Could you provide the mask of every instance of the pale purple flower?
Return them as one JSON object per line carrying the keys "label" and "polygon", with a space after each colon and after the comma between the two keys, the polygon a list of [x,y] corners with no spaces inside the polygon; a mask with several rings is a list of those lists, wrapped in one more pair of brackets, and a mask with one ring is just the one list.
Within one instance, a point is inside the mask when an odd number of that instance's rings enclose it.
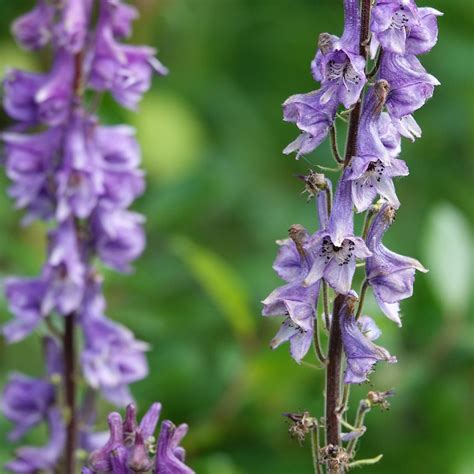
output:
{"label": "pale purple flower", "polygon": [[53,213],[54,197],[50,179],[54,162],[54,156],[58,149],[61,137],[61,131],[57,128],[51,128],[43,132],[36,134],[26,134],[11,132],[6,132],[2,134],[1,138],[5,146],[4,150],[6,159],[5,167],[7,176],[13,182],[8,191],[15,202],[17,208],[27,208],[28,213],[25,220],[29,221],[36,218],[49,219]]}
{"label": "pale purple flower", "polygon": [[326,33],[320,34],[317,54],[311,65],[314,80],[320,81],[324,92],[320,99],[322,104],[327,103],[334,94],[337,98],[338,102],[343,104],[345,108],[349,108],[357,101],[366,82],[365,71],[365,60],[359,53],[360,16],[358,0],[344,0],[345,22],[342,38]]}
{"label": "pale purple flower", "polygon": [[318,231],[304,244],[305,251],[310,255],[312,262],[311,268],[305,279],[305,285],[311,285],[322,278],[338,293],[345,294],[350,290],[352,281],[356,266],[356,258],[363,259],[371,255],[363,240],[353,235],[353,219],[351,193],[351,183],[347,179],[347,172],[338,183],[332,212],[327,229]]}
{"label": "pale purple flower", "polygon": [[100,389],[104,397],[119,406],[124,406],[131,402],[131,396],[128,389],[128,385],[144,378],[148,373],[148,367],[144,353],[149,349],[147,344],[134,338],[133,333],[123,326],[113,322],[105,317],[87,317],[83,315],[81,323],[83,327],[85,339],[85,346],[81,356],[81,361],[84,375],[89,385],[94,388]]}
{"label": "pale purple flower", "polygon": [[48,414],[48,421],[49,439],[46,445],[39,447],[24,447],[18,448],[15,452],[15,459],[6,463],[5,468],[17,474],[35,474],[38,472],[52,472],[63,452],[65,442],[66,432],[62,418],[58,409],[52,408]]}
{"label": "pale purple flower", "polygon": [[135,46],[118,43],[114,36],[113,16],[112,12],[113,8],[110,6],[102,12],[99,22],[89,81],[89,85],[98,91],[109,90],[117,102],[130,109],[134,110],[144,94],[149,88],[151,84],[151,79],[154,72],[163,75],[167,74],[167,69],[155,58],[156,50],[146,46]]}
{"label": "pale purple flower", "polygon": [[91,0],[68,0],[61,6],[61,18],[55,29],[55,38],[57,46],[66,49],[69,53],[77,54],[83,48],[87,33],[91,4]]}
{"label": "pale purple flower", "polygon": [[341,331],[345,355],[347,364],[344,376],[344,383],[349,384],[361,383],[368,380],[368,376],[372,371],[375,364],[380,361],[386,361],[390,363],[396,363],[396,358],[390,355],[387,350],[373,343],[372,340],[376,339],[380,336],[380,331],[377,327],[372,319],[366,316],[357,321],[354,316],[354,309],[357,298],[353,292],[346,299],[340,312],[341,320]]}
{"label": "pale purple flower", "polygon": [[412,115],[406,115],[398,119],[396,118],[392,119],[392,124],[397,130],[399,134],[413,141],[417,138],[421,137],[422,131],[420,127]]}
{"label": "pale purple flower", "polygon": [[387,93],[388,84],[381,79],[367,94],[359,128],[356,156],[352,157],[345,179],[351,181],[352,200],[358,212],[362,212],[368,208],[378,194],[385,198],[391,205],[398,208],[400,203],[396,194],[393,177],[406,176],[409,172],[405,162],[392,156],[399,152],[400,139],[396,130],[389,125],[390,119],[386,116],[381,117],[381,112]]}
{"label": "pale purple flower", "polygon": [[323,88],[319,90],[305,94],[297,94],[290,97],[283,103],[284,120],[288,122],[294,122],[300,130],[301,134],[283,150],[283,153],[288,154],[297,151],[296,160],[302,155],[310,153],[321,144],[328,134],[330,128],[333,124],[338,105],[337,98],[334,94],[328,102],[322,103],[321,101],[327,89]]}
{"label": "pale purple flower", "polygon": [[419,23],[412,27],[407,38],[405,53],[408,54],[423,54],[428,52],[433,48],[437,41],[438,35],[437,16],[442,16],[443,13],[433,8],[424,7],[418,9]]}
{"label": "pale purple flower", "polygon": [[391,53],[384,53],[382,59],[379,74],[379,78],[387,81],[390,89],[385,104],[389,113],[393,119],[399,119],[412,113],[424,105],[425,102],[433,95],[434,87],[440,84],[438,80],[430,74],[428,74],[419,61],[414,55],[403,56]]}
{"label": "pale purple flower", "polygon": [[399,301],[412,296],[415,271],[428,272],[418,260],[397,254],[386,248],[382,242],[383,235],[393,221],[395,214],[395,209],[388,204],[384,204],[372,223],[366,240],[367,244],[373,255],[366,260],[366,272],[367,280],[374,292],[375,298],[379,306],[388,318],[401,325],[399,313]]}
{"label": "pale purple flower", "polygon": [[22,340],[38,327],[45,315],[43,308],[43,300],[47,290],[47,285],[41,278],[7,278],[5,282],[5,296],[8,302],[9,311],[14,315],[14,319],[6,324],[2,327],[2,332],[6,339],[10,343],[17,342]]}
{"label": "pale purple flower", "polygon": [[110,21],[112,30],[115,37],[120,38],[129,37],[132,30],[131,24],[133,20],[137,19],[139,15],[137,9],[131,5],[125,3],[120,0],[108,0],[110,11]]}
{"label": "pale purple flower", "polygon": [[186,424],[175,426],[169,419],[162,422],[157,448],[156,465],[155,474],[195,474],[192,469],[185,465],[185,450],[179,445],[189,429]]}
{"label": "pale purple flower", "polygon": [[93,216],[92,226],[96,250],[99,257],[105,264],[119,271],[124,272],[131,271],[130,263],[138,257],[144,249],[145,245],[145,237],[142,225],[143,225],[144,219],[142,215],[127,210],[119,209],[109,209],[104,206],[100,206]]}
{"label": "pale purple flower", "polygon": [[14,36],[19,45],[28,50],[36,50],[45,46],[50,40],[52,36],[52,31],[54,12],[54,7],[45,0],[38,0],[34,8],[30,11],[16,19],[13,24],[11,29]]}

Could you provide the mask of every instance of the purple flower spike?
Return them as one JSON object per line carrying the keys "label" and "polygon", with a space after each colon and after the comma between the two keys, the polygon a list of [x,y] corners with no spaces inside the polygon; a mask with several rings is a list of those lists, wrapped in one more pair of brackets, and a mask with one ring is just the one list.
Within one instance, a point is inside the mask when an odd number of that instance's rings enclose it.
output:
{"label": "purple flower spike", "polygon": [[401,56],[391,53],[384,53],[382,59],[379,74],[379,78],[387,81],[390,87],[390,91],[387,97],[386,104],[387,109],[393,119],[400,119],[412,113],[424,105],[427,100],[433,95],[434,87],[440,84],[438,80],[430,74],[428,74],[419,61],[414,55]]}
{"label": "purple flower spike", "polygon": [[151,405],[148,411],[144,415],[140,423],[139,428],[142,434],[144,441],[147,442],[153,435],[156,429],[157,424],[159,419],[162,407],[160,403],[156,402]]}
{"label": "purple flower spike", "polygon": [[345,21],[344,30],[342,38],[324,33],[320,35],[317,54],[311,65],[314,80],[320,81],[325,92],[320,99],[322,104],[327,103],[333,95],[337,97],[338,102],[343,104],[346,109],[350,107],[356,103],[366,82],[365,69],[365,60],[359,53],[359,39],[360,23],[359,2],[355,0],[344,0]]}
{"label": "purple flower spike", "polygon": [[110,454],[111,472],[114,474],[130,474],[130,470],[129,470],[127,461],[128,459],[128,451],[125,447],[120,445],[113,449]]}
{"label": "purple flower spike", "polygon": [[17,449],[15,453],[16,458],[5,465],[6,469],[18,474],[34,474],[38,472],[52,472],[63,452],[65,441],[65,427],[60,413],[57,409],[52,408],[49,413],[48,417],[49,439],[48,443],[42,447],[24,447]]}
{"label": "purple flower spike", "polygon": [[112,468],[110,459],[110,455],[114,449],[122,445],[123,439],[122,419],[119,413],[114,412],[108,415],[108,423],[110,435],[108,440],[104,446],[91,454],[89,458],[89,466],[95,471],[104,472],[111,472]]}
{"label": "purple flower spike", "polygon": [[38,0],[37,5],[29,12],[16,19],[12,26],[12,32],[19,45],[28,50],[35,50],[40,49],[46,45],[50,40],[52,35],[52,26],[54,14],[54,8],[44,0]]}
{"label": "purple flower spike", "polygon": [[[362,383],[368,380],[368,376],[372,371],[375,364],[379,361],[386,361],[390,363],[396,363],[396,358],[390,355],[387,350],[372,343],[370,336],[378,337],[380,332],[373,321],[366,317],[364,321],[356,321],[354,314],[354,309],[357,298],[353,292],[347,298],[341,310],[341,329],[344,351],[346,356],[347,362],[344,378],[344,383],[351,384]],[[366,332],[364,335],[364,328]]]}
{"label": "purple flower spike", "polygon": [[382,236],[392,223],[395,215],[395,209],[386,203],[374,219],[368,232],[367,243],[369,249],[373,252],[373,256],[367,259],[366,268],[367,280],[373,289],[376,301],[387,317],[401,326],[401,322],[399,314],[399,301],[412,296],[415,271],[428,272],[418,260],[397,254],[387,249],[382,243]]}
{"label": "purple flower spike", "polygon": [[396,194],[392,178],[409,175],[409,171],[404,161],[392,157],[399,151],[400,143],[399,135],[394,127],[387,123],[387,116],[381,116],[381,110],[387,97],[389,85],[386,81],[380,80],[369,92],[365,101],[362,116],[357,149],[357,155],[352,158],[346,177],[352,184],[352,200],[358,212],[362,212],[368,208],[379,193],[384,198],[393,206],[398,208],[400,203]]}
{"label": "purple flower spike", "polygon": [[186,434],[188,429],[187,424],[182,424],[177,427],[170,421],[165,420],[162,424],[157,446],[156,468],[155,473],[158,474],[194,474],[193,470],[184,464],[185,458],[185,452],[183,448],[178,445]]}
{"label": "purple flower spike", "polygon": [[123,423],[123,433],[124,443],[127,448],[133,446],[135,432],[138,426],[136,416],[137,418],[137,411],[136,407],[134,403],[127,404],[126,410],[125,419]]}
{"label": "purple flower spike", "polygon": [[332,96],[328,102],[321,103],[327,89],[323,88],[319,90],[305,94],[297,94],[290,97],[283,103],[284,120],[288,122],[294,122],[302,132],[297,139],[288,145],[282,152],[287,154],[297,151],[296,159],[311,152],[320,145],[327,135],[330,128],[333,124],[338,104],[336,96]]}
{"label": "purple flower spike", "polygon": [[55,399],[54,388],[50,383],[42,379],[36,379],[15,373],[11,374],[3,391],[0,406],[1,411],[6,418],[15,424],[14,429],[9,433],[8,438],[11,441],[16,441],[20,438],[32,428],[44,420],[47,416],[48,411],[54,403]]}
{"label": "purple flower spike", "polygon": [[58,24],[55,30],[55,37],[57,45],[65,49],[70,53],[77,54],[83,47],[86,39],[89,11],[91,4],[91,0],[68,0],[62,8],[61,20]]}
{"label": "purple flower spike", "polygon": [[145,444],[144,437],[140,429],[137,429],[135,435],[135,442],[130,454],[130,458],[128,462],[128,467],[134,472],[144,473],[150,471],[153,466],[153,461],[149,456],[147,447]]}

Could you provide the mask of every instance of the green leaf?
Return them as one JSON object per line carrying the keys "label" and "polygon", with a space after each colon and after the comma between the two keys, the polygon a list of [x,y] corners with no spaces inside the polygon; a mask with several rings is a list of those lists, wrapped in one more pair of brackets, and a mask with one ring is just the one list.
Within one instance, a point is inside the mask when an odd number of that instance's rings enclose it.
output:
{"label": "green leaf", "polygon": [[255,333],[255,320],[249,305],[247,294],[242,282],[231,266],[215,253],[196,244],[186,237],[178,236],[171,239],[171,246],[176,254],[187,266],[196,280],[200,283],[203,288],[228,321],[236,335],[244,338],[253,337]]}
{"label": "green leaf", "polygon": [[469,303],[471,279],[471,268],[473,260],[472,248],[473,240],[467,220],[457,208],[448,203],[442,203],[432,209],[429,216],[424,239],[424,251],[426,263],[430,271],[428,276],[434,292],[447,316],[452,317],[457,317],[465,313]]}

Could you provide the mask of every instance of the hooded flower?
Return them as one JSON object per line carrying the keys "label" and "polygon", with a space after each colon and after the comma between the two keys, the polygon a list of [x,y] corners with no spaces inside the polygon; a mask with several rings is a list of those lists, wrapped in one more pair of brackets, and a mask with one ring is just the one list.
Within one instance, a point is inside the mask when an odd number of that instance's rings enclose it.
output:
{"label": "hooded flower", "polygon": [[117,38],[125,38],[130,36],[132,30],[131,25],[132,21],[138,18],[139,15],[137,9],[131,5],[125,3],[120,0],[107,0],[109,4],[111,18],[110,19],[113,34]]}
{"label": "hooded flower", "polygon": [[109,90],[117,102],[134,111],[143,94],[150,88],[152,75],[156,72],[161,75],[167,74],[167,69],[155,58],[156,50],[145,46],[136,46],[121,44],[116,41],[114,35],[117,25],[114,15],[117,11],[112,2],[104,2],[104,6],[97,29],[97,37],[93,57],[89,85],[98,91]]}
{"label": "hooded flower", "polygon": [[345,19],[344,30],[342,38],[326,33],[320,34],[317,54],[311,65],[313,76],[316,80],[321,82],[322,87],[325,91],[320,100],[322,104],[327,103],[334,94],[337,98],[338,102],[343,104],[346,109],[352,106],[357,101],[366,82],[365,69],[365,60],[359,53],[360,17],[358,0],[344,0]]}
{"label": "hooded flower", "polygon": [[367,259],[366,266],[367,281],[373,289],[376,301],[384,313],[392,320],[401,325],[399,313],[399,301],[412,296],[415,273],[416,270],[427,272],[425,268],[415,259],[397,254],[387,249],[382,242],[383,235],[393,221],[395,214],[395,209],[386,203],[374,219],[370,227],[367,238],[367,244],[373,255]]}
{"label": "hooded flower", "polygon": [[48,412],[48,421],[49,439],[46,445],[39,447],[21,447],[15,451],[15,459],[7,463],[4,467],[8,470],[18,474],[34,474],[38,472],[53,472],[56,465],[63,452],[65,442],[66,432],[62,417],[58,409],[54,408]]}
{"label": "hooded flower", "polygon": [[350,181],[347,180],[347,170],[338,184],[332,212],[329,221],[328,228],[317,232],[304,244],[304,249],[310,256],[312,264],[309,272],[305,279],[305,285],[311,285],[323,278],[337,293],[346,294],[350,289],[356,266],[356,258],[365,258],[371,255],[363,240],[359,237],[355,237],[353,233],[353,219]]}
{"label": "hooded flower", "polygon": [[119,406],[124,406],[131,402],[131,396],[128,389],[128,385],[144,378],[148,373],[148,367],[144,353],[148,348],[147,344],[134,338],[133,334],[126,328],[104,317],[89,317],[82,315],[82,323],[85,339],[85,345],[81,358],[84,375],[90,386],[100,390],[106,399]]}
{"label": "hooded flower", "polygon": [[437,79],[426,71],[418,60],[414,55],[401,56],[393,53],[384,53],[382,59],[379,74],[379,78],[387,81],[390,86],[390,90],[386,100],[386,107],[392,119],[400,119],[412,113],[424,105],[425,102],[433,95],[434,87],[440,84]]}
{"label": "hooded flower", "polygon": [[16,19],[12,26],[12,32],[19,45],[28,50],[35,50],[40,49],[46,45],[50,40],[52,35],[52,28],[54,13],[54,7],[45,0],[38,0],[36,6],[30,11]]}
{"label": "hooded flower", "polygon": [[432,8],[418,8],[413,0],[378,0],[377,4],[372,8],[371,23],[372,38],[370,48],[372,58],[381,44],[384,51],[402,55],[407,54],[420,54],[428,52],[436,43],[438,30],[436,17],[443,14]]}
{"label": "hooded flower", "polygon": [[302,133],[298,137],[283,150],[283,153],[289,154],[295,151],[297,152],[296,158],[311,152],[319,146],[328,134],[330,128],[333,124],[338,104],[336,95],[331,95],[329,101],[321,102],[327,89],[322,87],[320,90],[304,94],[297,94],[290,97],[283,103],[284,120],[288,122],[294,122]]}
{"label": "hooded flower", "polygon": [[62,11],[61,18],[55,30],[55,37],[57,45],[65,49],[70,53],[77,54],[83,48],[85,41],[87,32],[89,11],[91,6],[91,0],[69,0],[62,6]]}
{"label": "hooded flower", "polygon": [[354,315],[354,309],[357,298],[353,292],[346,299],[341,309],[341,331],[344,351],[346,356],[347,365],[344,377],[344,383],[351,384],[365,382],[372,371],[375,364],[379,361],[386,361],[390,363],[396,363],[396,358],[390,355],[387,350],[372,343],[372,340],[376,339],[380,336],[380,331],[377,327],[372,319],[366,316],[356,321]]}
{"label": "hooded flower", "polygon": [[7,176],[13,182],[8,191],[10,196],[15,200],[17,208],[27,208],[28,212],[25,220],[29,221],[36,218],[47,219],[53,215],[54,197],[50,181],[54,160],[54,156],[59,147],[61,135],[60,130],[56,128],[51,128],[44,132],[30,135],[11,132],[4,132],[1,137],[5,147],[6,164],[5,164]]}
{"label": "hooded flower", "polygon": [[388,92],[388,83],[381,79],[368,93],[365,101],[360,124],[356,156],[352,157],[346,177],[351,183],[352,200],[358,212],[362,212],[368,208],[378,194],[385,198],[395,207],[399,207],[400,203],[396,195],[393,178],[399,176],[407,176],[409,172],[405,162],[392,156],[398,152],[400,144],[398,135],[387,122],[387,117],[380,114]]}

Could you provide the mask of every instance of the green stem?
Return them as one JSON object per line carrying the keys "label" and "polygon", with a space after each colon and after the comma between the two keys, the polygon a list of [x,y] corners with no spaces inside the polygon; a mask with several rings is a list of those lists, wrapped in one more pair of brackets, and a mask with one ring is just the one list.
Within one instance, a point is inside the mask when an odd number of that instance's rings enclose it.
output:
{"label": "green stem", "polygon": [[350,394],[350,384],[344,384],[343,391],[342,399],[340,405],[338,409],[338,414],[341,415],[347,410]]}
{"label": "green stem", "polygon": [[361,288],[359,302],[357,310],[355,317],[356,321],[359,318],[362,312],[365,300],[366,293],[369,286],[369,284],[368,280],[364,280],[364,281]]}
{"label": "green stem", "polygon": [[374,206],[371,206],[367,212],[365,216],[363,228],[362,235],[363,240],[366,240],[371,221],[377,212],[377,208],[376,210]]}
{"label": "green stem", "polygon": [[[360,429],[363,425],[366,413],[370,412],[371,404],[368,399],[364,399],[360,401],[354,425],[355,429]],[[351,457],[353,456],[354,452],[358,439],[358,437],[348,442],[347,449],[347,454]]]}
{"label": "green stem", "polygon": [[319,434],[319,427],[317,424],[311,431],[311,439],[312,455],[314,470],[315,474],[322,474],[321,465],[319,461],[319,449],[320,445]]}
{"label": "green stem", "polygon": [[355,467],[359,467],[376,464],[377,463],[382,459],[383,455],[381,454],[373,458],[368,459],[364,459],[352,462],[347,466],[351,469]]}
{"label": "green stem", "polygon": [[345,162],[344,161],[341,157],[338,147],[337,138],[337,134],[335,122],[330,129],[329,131],[330,137],[331,149],[333,157],[337,163],[341,164]]}
{"label": "green stem", "polygon": [[320,361],[323,366],[326,365],[326,358],[323,353],[321,346],[319,331],[318,317],[316,313],[314,320],[314,324],[313,339],[314,344],[313,345],[317,359]]}
{"label": "green stem", "polygon": [[327,284],[323,279],[322,284],[323,306],[326,330],[329,331],[330,329],[329,306],[328,289]]}

